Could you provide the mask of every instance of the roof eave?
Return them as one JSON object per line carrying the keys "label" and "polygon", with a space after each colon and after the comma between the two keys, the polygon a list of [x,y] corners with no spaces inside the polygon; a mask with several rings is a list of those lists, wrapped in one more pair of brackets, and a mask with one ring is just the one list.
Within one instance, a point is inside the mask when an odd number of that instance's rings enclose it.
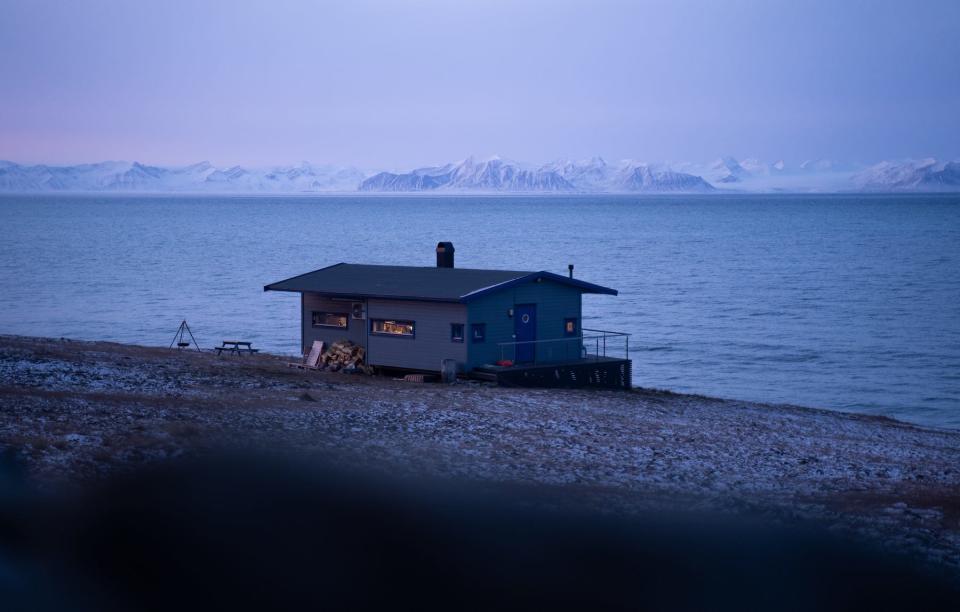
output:
{"label": "roof eave", "polygon": [[345,262],[339,262],[316,270],[298,275],[264,286],[264,291],[291,291],[298,292],[303,290],[293,289],[280,289],[274,288],[278,285],[280,285],[314,273],[340,266],[345,265]]}
{"label": "roof eave", "polygon": [[308,293],[337,298],[374,299],[408,301],[436,302],[449,303],[459,303],[461,300],[457,298],[442,298],[434,297],[412,296],[385,295],[361,293],[342,293],[326,291],[319,291],[312,289],[278,288],[274,288],[271,284],[264,287],[264,291],[273,291],[303,293]]}
{"label": "roof eave", "polygon": [[466,303],[487,295],[519,285],[544,279],[580,289],[582,293],[618,295],[618,290],[578,280],[545,271],[540,271],[470,292],[460,297],[459,301]]}

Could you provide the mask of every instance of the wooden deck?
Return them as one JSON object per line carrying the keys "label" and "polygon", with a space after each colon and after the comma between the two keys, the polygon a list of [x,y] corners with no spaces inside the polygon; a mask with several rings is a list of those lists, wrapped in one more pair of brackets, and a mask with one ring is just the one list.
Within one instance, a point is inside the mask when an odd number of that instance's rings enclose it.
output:
{"label": "wooden deck", "polygon": [[476,368],[470,373],[473,378],[497,382],[500,386],[562,388],[589,388],[628,389],[632,388],[632,362],[628,359],[604,357],[589,357],[582,359],[551,363],[529,364],[519,364],[511,366],[503,366],[487,365]]}

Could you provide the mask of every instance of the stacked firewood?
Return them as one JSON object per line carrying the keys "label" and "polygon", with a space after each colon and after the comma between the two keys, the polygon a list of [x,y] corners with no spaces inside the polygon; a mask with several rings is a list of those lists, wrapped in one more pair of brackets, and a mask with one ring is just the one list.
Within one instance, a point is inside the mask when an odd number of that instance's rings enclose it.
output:
{"label": "stacked firewood", "polygon": [[365,355],[365,349],[347,340],[340,340],[332,344],[320,357],[320,368],[330,371],[335,371],[373,373],[371,367],[364,365]]}

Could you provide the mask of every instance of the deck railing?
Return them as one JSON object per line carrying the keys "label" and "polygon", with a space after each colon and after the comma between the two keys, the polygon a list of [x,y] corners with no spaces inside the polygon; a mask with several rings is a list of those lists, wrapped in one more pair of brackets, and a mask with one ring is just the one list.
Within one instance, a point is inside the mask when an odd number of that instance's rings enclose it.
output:
{"label": "deck railing", "polygon": [[[583,328],[580,334],[576,336],[553,339],[498,343],[500,361],[512,361],[516,363],[551,363],[583,359],[598,359],[612,357],[629,359],[629,333]],[[523,361],[517,357],[524,357]]]}
{"label": "deck railing", "polygon": [[629,339],[631,335],[630,333],[583,328],[583,332],[590,335],[584,335],[585,341],[593,338],[595,345],[594,355],[606,357],[608,349],[616,354],[622,350],[623,357],[629,360]]}

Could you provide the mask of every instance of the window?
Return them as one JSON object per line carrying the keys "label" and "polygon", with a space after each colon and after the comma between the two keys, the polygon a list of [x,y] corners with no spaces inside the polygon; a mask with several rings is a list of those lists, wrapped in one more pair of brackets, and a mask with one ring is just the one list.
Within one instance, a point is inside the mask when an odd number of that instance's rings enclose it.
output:
{"label": "window", "polygon": [[577,318],[566,318],[564,321],[564,336],[577,336]]}
{"label": "window", "polygon": [[312,311],[312,323],[313,327],[323,327],[344,328],[348,327],[348,313],[334,313],[330,312]]}
{"label": "window", "polygon": [[464,324],[460,323],[452,323],[451,326],[451,342],[464,343]]}
{"label": "window", "polygon": [[485,342],[485,323],[478,323],[471,326],[472,331],[471,335],[473,343],[481,343]]}
{"label": "window", "polygon": [[395,320],[371,319],[371,333],[378,335],[405,337],[414,338],[415,322],[406,320]]}

